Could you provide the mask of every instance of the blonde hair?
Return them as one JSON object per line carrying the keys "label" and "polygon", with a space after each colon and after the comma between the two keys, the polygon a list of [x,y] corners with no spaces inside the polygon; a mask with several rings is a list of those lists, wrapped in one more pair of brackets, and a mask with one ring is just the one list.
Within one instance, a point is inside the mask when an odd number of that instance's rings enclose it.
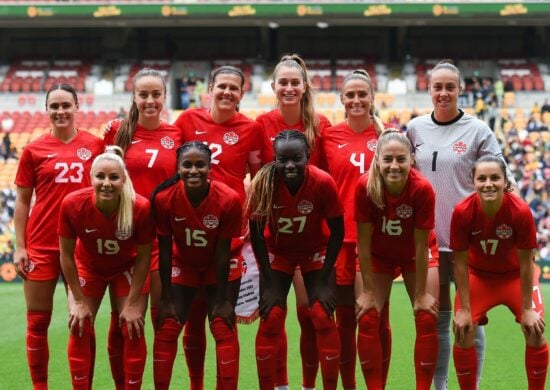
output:
{"label": "blonde hair", "polygon": [[139,111],[134,99],[136,93],[135,89],[137,81],[144,77],[151,76],[160,79],[163,85],[164,94],[166,97],[166,80],[160,71],[150,68],[143,68],[134,75],[133,82],[133,89],[131,97],[131,106],[127,118],[123,119],[117,132],[114,141],[116,145],[120,146],[122,151],[126,151],[132,140],[135,132],[135,129],[139,119]]}
{"label": "blonde hair", "polygon": [[370,109],[370,115],[373,121],[374,126],[376,134],[379,135],[384,131],[385,127],[381,119],[376,115],[376,111],[374,99],[375,94],[371,79],[367,71],[360,69],[356,69],[345,77],[343,81],[342,88],[350,81],[354,80],[358,80],[366,82],[369,87],[369,92],[372,97],[372,103]]}
{"label": "blonde hair", "polygon": [[320,135],[318,130],[319,118],[315,111],[314,104],[314,88],[309,78],[307,68],[304,60],[298,54],[284,55],[274,69],[272,78],[275,83],[278,71],[283,67],[295,68],[299,70],[301,74],[303,82],[305,86],[305,90],[300,102],[301,117],[305,135],[310,149],[315,150],[315,139]]}
{"label": "blonde hair", "polygon": [[120,196],[117,218],[117,232],[128,235],[132,233],[133,225],[133,203],[136,197],[134,188],[125,166],[123,159],[123,151],[119,146],[113,145],[105,147],[105,152],[97,156],[94,160],[91,167],[91,175],[93,176],[98,164],[102,161],[113,161],[117,163],[122,170],[125,179]]}
{"label": "blonde hair", "polygon": [[370,199],[378,208],[382,209],[385,207],[384,198],[384,183],[378,161],[380,156],[380,152],[385,145],[392,141],[396,141],[404,145],[408,148],[409,152],[412,158],[412,146],[409,140],[404,133],[394,128],[388,128],[380,135],[373,160],[370,166],[368,174],[368,181],[366,187],[367,191],[367,195]]}

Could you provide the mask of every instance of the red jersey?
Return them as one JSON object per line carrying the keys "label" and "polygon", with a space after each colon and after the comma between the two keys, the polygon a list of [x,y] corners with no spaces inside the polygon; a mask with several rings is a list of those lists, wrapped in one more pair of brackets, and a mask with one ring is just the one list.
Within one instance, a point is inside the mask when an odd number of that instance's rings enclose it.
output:
{"label": "red jersey", "polygon": [[355,194],[355,220],[359,223],[372,223],[372,255],[380,259],[396,260],[406,260],[416,258],[414,229],[429,230],[433,229],[435,225],[435,193],[430,183],[417,171],[413,167],[410,171],[407,182],[401,194],[397,196],[393,196],[384,189],[384,197],[385,207],[381,210],[368,198],[366,186],[368,181],[368,174],[361,176],[357,182]]}
{"label": "red jersey", "polygon": [[213,121],[207,109],[188,109],[181,114],[174,124],[181,130],[182,137],[184,142],[198,140],[208,145],[212,152],[210,177],[226,184],[238,193],[243,204],[246,198],[243,181],[247,172],[247,166],[251,153],[259,153],[261,148],[261,131],[259,127],[254,121],[240,113],[236,113],[233,117],[224,123],[218,124]]}
{"label": "red jersey", "polygon": [[[276,136],[280,131],[292,129],[304,132],[304,129],[302,121],[295,124],[287,124],[283,119],[278,108],[269,112],[262,114],[256,118],[256,122],[261,126],[263,135],[262,148],[262,166],[274,160],[273,142]],[[310,158],[309,163],[313,165],[319,166],[320,162],[320,157],[322,153],[320,147],[320,137],[316,137],[315,142],[315,148],[312,152]],[[317,127],[318,133],[322,134],[325,129],[331,126],[330,122],[325,116],[318,114],[319,123]]]}
{"label": "red jersey", "polygon": [[375,153],[378,140],[374,125],[370,126],[361,133],[354,132],[346,123],[343,122],[325,130],[321,138],[321,145],[323,152],[324,165],[334,179],[339,190],[339,195],[344,207],[345,237],[344,242],[356,243],[357,239],[357,231],[354,219],[355,191],[356,183],[360,176],[368,171]]}
{"label": "red jersey", "polygon": [[43,250],[59,250],[59,241],[56,233],[60,207],[64,197],[74,191],[90,185],[90,171],[93,160],[97,155],[103,152],[103,143],[101,139],[85,131],[78,131],[76,135],[69,143],[65,143],[48,133],[43,135],[27,145],[24,149],[19,162],[15,180],[16,186],[34,188],[36,197],[26,227],[25,238],[26,248],[30,259]]}
{"label": "red jersey", "polygon": [[106,218],[99,210],[95,204],[95,195],[93,186],[72,193],[64,199],[61,208],[58,229],[59,236],[71,239],[77,239],[74,257],[78,268],[94,274],[107,277],[125,271],[135,262],[137,245],[145,245],[151,243],[155,237],[155,231],[149,201],[137,193],[133,206],[133,227],[131,235],[117,231],[117,212]]}
{"label": "red jersey", "polygon": [[[133,183],[136,192],[148,199],[155,188],[161,183],[174,175],[177,170],[177,159],[176,150],[182,143],[179,129],[165,122],[161,122],[161,125],[157,129],[149,130],[137,124],[131,142],[128,146],[124,156],[125,165]],[[111,122],[104,136],[104,141],[106,145],[110,145],[114,144],[115,135],[121,125],[121,120],[116,120]]]}
{"label": "red jersey", "polygon": [[516,250],[525,250],[537,248],[536,231],[533,217],[529,208],[520,198],[508,193],[504,193],[501,208],[493,218],[488,218],[482,210],[478,194],[474,193],[465,198],[457,204],[452,214],[451,225],[450,248],[455,251],[463,251],[468,250],[468,265],[470,272],[482,277],[495,278],[506,278],[519,277],[519,261]]}
{"label": "red jersey", "polygon": [[215,261],[215,252],[216,244],[219,239],[230,239],[241,236],[242,208],[239,196],[236,192],[223,183],[214,180],[210,182],[210,188],[207,196],[196,209],[189,201],[184,187],[184,183],[180,180],[175,184],[162,190],[154,198],[155,216],[158,235],[163,236],[172,236],[180,259],[186,263],[190,263],[197,268],[197,272],[203,271]]}
{"label": "red jersey", "polygon": [[[312,165],[306,165],[304,182],[296,195],[292,195],[288,190],[282,178],[276,176],[274,186],[276,190],[273,196],[272,219],[267,221],[264,233],[267,245],[269,251],[277,255],[292,257],[306,256],[320,251],[326,247],[330,233],[326,223],[326,219],[342,216],[343,212],[334,180],[324,171]],[[258,216],[250,215],[250,219],[258,219]]]}

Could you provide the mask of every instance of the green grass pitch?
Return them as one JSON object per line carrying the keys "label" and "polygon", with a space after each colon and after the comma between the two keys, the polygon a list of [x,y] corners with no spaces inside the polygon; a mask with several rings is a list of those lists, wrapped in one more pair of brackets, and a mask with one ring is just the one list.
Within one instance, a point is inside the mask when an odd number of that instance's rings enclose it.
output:
{"label": "green grass pitch", "polygon": [[[506,307],[499,307],[489,312],[490,323],[486,326],[487,344],[487,353],[481,389],[527,389],[524,367],[524,342],[518,325]],[[21,283],[0,283],[0,389],[32,389],[25,354],[25,305]],[[414,389],[414,367],[413,363],[414,325],[410,304],[402,284],[395,282],[391,299],[391,319],[393,338],[392,357],[387,390]],[[49,333],[50,353],[49,379],[50,389],[71,389],[66,351],[68,331],[65,295],[62,285],[57,286],[54,313]],[[106,345],[109,311],[109,300],[105,299],[96,320],[97,356],[93,389],[110,389],[114,388],[110,375]],[[254,352],[254,342],[258,322],[251,325],[239,325],[239,336],[241,349],[239,389],[254,389],[258,388]],[[289,313],[287,321],[288,345],[288,365],[290,389],[301,389],[301,369],[298,343],[299,328],[294,309],[294,298],[292,292],[289,296]],[[188,388],[187,373],[180,344],[172,381],[172,389]],[[205,389],[215,389],[215,355],[212,339],[209,335],[205,379]],[[148,358],[143,383],[143,389],[153,389],[152,370],[152,339],[151,325],[148,319],[147,332]],[[458,389],[454,368],[451,363],[449,389]],[[550,299],[550,284],[541,286],[544,298],[548,303]],[[357,371],[358,389],[366,388],[359,367]],[[323,386],[318,378],[317,389]]]}

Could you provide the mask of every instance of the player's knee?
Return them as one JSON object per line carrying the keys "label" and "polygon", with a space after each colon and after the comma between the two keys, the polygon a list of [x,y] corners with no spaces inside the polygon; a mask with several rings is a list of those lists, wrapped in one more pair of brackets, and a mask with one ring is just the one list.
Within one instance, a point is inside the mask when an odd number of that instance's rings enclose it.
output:
{"label": "player's knee", "polygon": [[215,317],[212,321],[210,325],[211,332],[216,342],[219,343],[225,341],[233,336],[233,331],[225,321],[220,317]]}
{"label": "player's knee", "polygon": [[420,310],[416,315],[415,319],[416,329],[417,334],[420,335],[433,334],[437,332],[437,318],[430,313],[423,310]]}
{"label": "player's knee", "polygon": [[172,341],[176,343],[183,326],[179,324],[175,319],[171,318],[167,318],[160,327],[155,336],[156,340],[170,342]]}
{"label": "player's knee", "polygon": [[310,311],[311,319],[314,326],[317,331],[321,331],[335,326],[333,319],[329,315],[322,305],[317,301],[315,301]]}
{"label": "player's knee", "polygon": [[376,309],[373,308],[368,311],[359,319],[358,323],[359,333],[378,333],[380,321],[380,317]]}
{"label": "player's knee", "polygon": [[284,327],[285,317],[285,312],[282,308],[278,306],[274,306],[269,312],[265,318],[261,322],[259,328],[259,333],[269,337],[275,337],[280,335]]}

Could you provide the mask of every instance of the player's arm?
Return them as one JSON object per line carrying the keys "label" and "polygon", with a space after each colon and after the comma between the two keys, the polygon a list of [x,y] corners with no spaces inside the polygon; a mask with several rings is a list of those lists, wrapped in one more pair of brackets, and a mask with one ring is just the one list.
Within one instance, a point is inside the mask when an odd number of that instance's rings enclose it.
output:
{"label": "player's arm", "polygon": [[70,314],[69,321],[69,328],[72,333],[78,328],[79,336],[82,337],[84,322],[88,317],[92,325],[94,317],[91,309],[81,288],[76,264],[74,256],[74,252],[76,244],[76,239],[59,236],[60,256],[60,263],[63,274],[74,300],[73,304],[69,305]]}
{"label": "player's arm", "polygon": [[252,179],[262,166],[261,157],[261,150],[256,150],[249,152],[248,161],[248,166],[250,174],[250,179]]}
{"label": "player's arm", "polygon": [[469,283],[468,260],[468,253],[467,249],[462,251],[453,251],[453,268],[457,292],[460,298],[460,309],[456,311],[454,321],[454,330],[457,343],[462,344],[465,340],[467,334],[473,330],[473,326],[471,314]]}
{"label": "player's arm", "polygon": [[416,256],[415,261],[415,269],[416,270],[414,308],[415,312],[419,310],[426,311],[437,317],[438,311],[437,302],[434,297],[426,292],[426,288],[429,256],[429,238],[430,230],[420,229],[414,229],[415,252]]}
{"label": "player's arm", "polygon": [[173,256],[172,249],[173,240],[171,235],[157,235],[159,246],[159,275],[161,282],[161,302],[159,308],[157,324],[159,328],[167,317],[177,318],[172,290],[171,278],[172,270],[172,260]]}
{"label": "player's arm", "polygon": [[533,250],[517,250],[520,268],[521,302],[522,306],[521,325],[526,337],[533,337],[539,339],[541,338],[545,327],[545,322],[534,309],[532,304],[533,284]]}
{"label": "player's arm", "polygon": [[228,298],[227,291],[227,282],[229,273],[231,254],[231,239],[225,239],[219,238],[216,243],[214,257],[215,255],[216,279],[216,290],[214,300],[214,306],[212,312],[212,318],[217,316],[222,318],[227,323],[230,328],[233,328],[235,321],[235,316],[233,307]]}
{"label": "player's arm", "polygon": [[30,207],[33,191],[33,187],[24,187],[18,186],[14,214],[14,219],[16,242],[16,246],[13,259],[16,269],[17,274],[25,280],[27,276],[28,257],[26,249],[26,243],[25,239],[26,233],[26,228],[30,211]]}
{"label": "player's arm", "polygon": [[362,289],[360,294],[356,301],[356,316],[358,319],[372,308],[375,308],[375,301],[373,284],[372,261],[372,240],[373,224],[358,222],[357,224],[358,246],[358,255],[362,280]]}

